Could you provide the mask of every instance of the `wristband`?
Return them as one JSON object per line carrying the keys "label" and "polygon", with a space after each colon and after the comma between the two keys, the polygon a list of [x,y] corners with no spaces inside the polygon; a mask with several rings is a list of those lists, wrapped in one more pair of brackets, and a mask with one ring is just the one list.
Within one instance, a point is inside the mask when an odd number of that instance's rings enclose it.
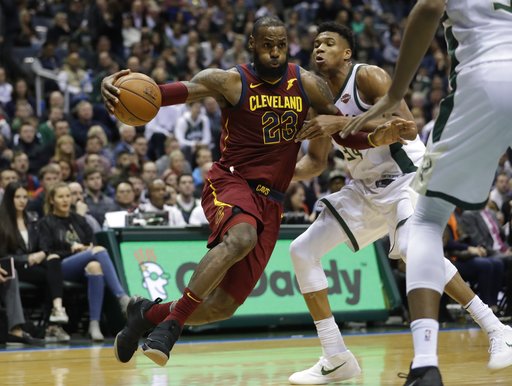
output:
{"label": "wristband", "polygon": [[371,135],[375,134],[372,132],[368,134],[367,139],[369,144],[373,147],[377,147],[377,145],[372,141],[371,136]]}
{"label": "wristband", "polygon": [[174,82],[170,83],[164,84],[158,86],[161,92],[162,98],[162,106],[166,106],[186,103],[188,96],[188,89],[186,85],[181,82]]}

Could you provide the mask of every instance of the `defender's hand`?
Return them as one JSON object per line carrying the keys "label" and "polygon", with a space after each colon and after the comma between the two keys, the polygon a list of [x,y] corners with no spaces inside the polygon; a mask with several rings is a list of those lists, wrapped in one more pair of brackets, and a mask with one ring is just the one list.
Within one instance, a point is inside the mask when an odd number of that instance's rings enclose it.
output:
{"label": "defender's hand", "polygon": [[399,98],[398,100],[391,97],[388,94],[383,97],[373,106],[366,112],[352,119],[341,131],[340,135],[344,138],[359,131],[363,128],[366,123],[374,119],[380,118],[397,110],[400,105],[401,100]]}
{"label": "defender's hand", "polygon": [[129,69],[125,69],[106,77],[102,80],[101,87],[101,94],[104,100],[106,108],[109,112],[113,114],[114,110],[114,106],[118,103],[118,97],[120,93],[119,89],[113,85],[117,80],[123,76],[127,75],[131,72]]}
{"label": "defender's hand", "polygon": [[397,142],[404,144],[406,144],[406,140],[413,140],[416,138],[417,132],[416,126],[414,122],[405,120],[401,118],[395,118],[387,122],[378,126],[371,134],[371,142],[377,146],[388,145]]}
{"label": "defender's hand", "polygon": [[326,115],[320,115],[304,124],[302,128],[299,132],[296,138],[296,142],[301,141],[308,139],[312,139],[320,137],[328,137],[338,132],[348,123],[350,119],[342,116]]}

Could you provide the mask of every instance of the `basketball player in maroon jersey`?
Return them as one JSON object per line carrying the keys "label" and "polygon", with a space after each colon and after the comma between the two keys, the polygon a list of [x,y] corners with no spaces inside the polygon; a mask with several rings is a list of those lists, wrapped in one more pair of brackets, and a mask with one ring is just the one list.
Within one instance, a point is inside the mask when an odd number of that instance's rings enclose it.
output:
{"label": "basketball player in maroon jersey", "polygon": [[[215,97],[222,109],[221,159],[213,165],[208,175],[202,198],[202,205],[212,231],[208,241],[209,251],[198,264],[182,297],[175,302],[163,304],[141,298],[133,298],[127,308],[127,326],[117,335],[114,347],[116,358],[122,362],[128,362],[136,350],[140,337],[148,330],[155,327],[142,346],[144,354],[161,366],[167,363],[170,351],[180,335],[184,324],[197,325],[229,318],[250,294],[264,270],[277,240],[281,218],[283,197],[292,177],[300,144],[294,140],[303,124],[310,106],[320,114],[340,114],[333,102],[333,97],[325,81],[296,65],[288,64],[288,45],[286,28],[280,20],[274,17],[262,17],[256,21],[248,43],[253,55],[253,63],[238,66],[230,70],[208,69],[201,71],[189,82],[177,82],[160,85],[163,106],[198,101],[207,96]],[[371,133],[371,145],[365,132],[346,138],[346,146],[359,149],[401,141],[399,128],[380,128]],[[120,77],[130,73],[124,70],[103,79],[102,92],[107,107],[112,113],[117,100],[118,90],[113,84]],[[311,157],[321,159],[328,156],[324,149],[329,133],[321,132],[324,137],[310,141],[308,153]]]}

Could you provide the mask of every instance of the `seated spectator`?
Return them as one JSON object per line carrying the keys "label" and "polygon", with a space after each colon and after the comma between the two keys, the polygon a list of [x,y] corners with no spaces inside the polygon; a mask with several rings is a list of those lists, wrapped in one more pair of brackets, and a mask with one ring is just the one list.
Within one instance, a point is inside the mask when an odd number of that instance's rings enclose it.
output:
{"label": "seated spectator", "polygon": [[113,160],[113,153],[110,148],[108,139],[103,129],[100,125],[94,125],[90,127],[87,135],[88,139],[92,137],[97,137],[101,140],[99,146],[101,146],[98,152],[101,156],[108,160],[110,164],[107,170],[109,170]]}
{"label": "seated spectator", "polygon": [[144,203],[147,201],[145,196],[144,194],[145,186],[143,181],[140,175],[138,174],[133,174],[128,177],[128,181],[131,183],[134,190],[135,197],[134,201],[136,205],[141,205],[139,204]]}
{"label": "seated spectator", "polygon": [[496,178],[495,184],[493,188],[490,193],[490,200],[494,202],[497,206],[498,210],[502,211],[503,204],[511,198],[509,190],[509,176],[505,173],[500,173]]}
{"label": "seated spectator", "polygon": [[148,147],[148,143],[145,137],[143,136],[137,136],[134,141],[133,144],[133,148],[136,156],[135,160],[137,168],[140,172],[142,170],[142,166],[145,162],[149,160],[148,156],[147,155]]}
{"label": "seated spectator", "polygon": [[21,151],[15,151],[12,160],[11,166],[18,174],[18,179],[28,192],[29,198],[32,198],[39,187],[40,186],[39,181],[36,176],[28,172],[30,163],[27,154]]}
{"label": "seated spectator", "polygon": [[137,207],[135,200],[135,192],[133,187],[131,183],[127,181],[120,181],[115,187],[115,196],[114,201],[117,206],[116,210],[121,211],[126,211],[129,213],[134,211]]}
{"label": "seated spectator", "polygon": [[0,171],[0,202],[2,201],[5,190],[8,184],[12,183],[13,182],[18,182],[19,178],[19,177],[15,170],[11,169],[4,169]]}
{"label": "seated spectator", "polygon": [[66,159],[63,159],[59,160],[54,160],[51,162],[58,164],[61,170],[61,180],[64,182],[68,182],[68,183],[76,180],[75,165],[71,163],[67,160]]}
{"label": "seated spectator", "polygon": [[103,224],[105,217],[105,213],[116,209],[114,202],[110,197],[103,193],[103,181],[101,172],[94,168],[86,168],[84,174],[85,198],[85,202],[88,206],[91,214],[98,222],[99,224]]}
{"label": "seated spectator", "polygon": [[63,282],[60,257],[56,255],[48,255],[39,248],[38,228],[35,221],[30,218],[26,210],[28,199],[28,192],[18,181],[8,185],[5,191],[4,198],[0,207],[0,217],[2,221],[0,227],[0,257],[14,256],[16,270],[21,280],[35,285],[43,291],[48,293],[52,308],[49,318],[49,322],[56,325],[49,326],[47,330],[47,337],[60,342],[71,340],[69,336],[58,324],[64,324],[68,322],[68,317],[62,304]]}
{"label": "seated spectator", "polygon": [[12,120],[16,115],[17,117],[16,110],[18,109],[18,105],[23,106],[27,106],[28,111],[30,111],[29,115],[33,115],[36,110],[36,104],[35,100],[32,96],[31,88],[29,88],[26,79],[20,78],[15,82],[10,101],[5,105],[5,111]]}
{"label": "seated spectator", "polygon": [[90,213],[88,206],[84,200],[84,192],[82,186],[77,182],[72,182],[68,183],[71,194],[71,202],[72,210],[81,216],[83,216],[90,227],[94,235],[95,234],[101,231],[101,226],[98,222]]}
{"label": "seated spectator", "polygon": [[445,255],[455,265],[463,279],[473,284],[477,285],[477,291],[481,299],[496,313],[497,309],[498,294],[501,288],[504,277],[504,266],[502,261],[488,256],[488,252],[484,247],[476,245],[471,245],[464,242],[465,237],[459,224],[457,217],[460,217],[460,210],[456,208],[457,215],[452,214],[449,221],[443,237]]}
{"label": "seated spectator", "polygon": [[15,135],[13,150],[21,151],[27,155],[29,160],[29,173],[35,173],[42,167],[48,163],[51,157],[51,154],[49,154],[41,143],[39,138],[36,135],[36,129],[32,123],[27,121],[22,123],[20,129],[18,139]]}
{"label": "seated spectator", "polygon": [[191,174],[185,173],[178,176],[178,186],[177,207],[183,215],[183,217],[188,224],[189,219],[194,208],[201,205],[200,200],[194,197],[195,187],[194,188],[193,178]]}
{"label": "seated spectator", "polygon": [[309,224],[313,222],[315,217],[315,213],[310,214],[307,206],[305,202],[305,188],[299,183],[292,183],[286,191],[283,205],[284,211],[282,221],[283,224]]}
{"label": "seated spectator", "polygon": [[175,130],[175,135],[179,143],[180,147],[188,161],[192,162],[192,156],[199,145],[210,146],[212,137],[210,127],[210,122],[207,116],[201,110],[201,102],[195,102],[190,105],[190,111],[186,112],[177,120]]}
{"label": "seated spectator", "polygon": [[111,134],[108,129],[94,118],[94,112],[92,104],[85,100],[81,100],[83,101],[78,102],[74,109],[74,117],[71,121],[70,127],[71,133],[77,144],[83,151],[86,148],[87,136],[90,127],[96,125],[100,125],[109,139]]}
{"label": "seated spectator", "polygon": [[151,121],[147,123],[145,131],[145,136],[148,141],[148,156],[152,159],[157,159],[168,153],[165,148],[166,139],[171,136],[175,136],[175,130],[176,124],[179,119],[187,110],[185,104],[178,105],[173,105],[159,110],[156,116]]}
{"label": "seated spectator", "polygon": [[158,177],[156,164],[154,162],[150,161],[146,161],[142,166],[141,176],[147,187],[149,183],[154,180]]}
{"label": "seated spectator", "polygon": [[40,247],[47,254],[57,254],[62,260],[62,272],[65,280],[79,280],[86,277],[88,284],[89,318],[90,319],[88,331],[93,341],[102,341],[104,338],[99,325],[103,300],[104,287],[105,283],[109,289],[118,299],[122,310],[125,312],[129,299],[118,278],[112,262],[105,248],[92,245],[92,231],[83,217],[71,211],[71,192],[66,183],[58,183],[53,186],[48,193],[45,203],[46,215],[40,222]]}
{"label": "seated spectator", "polygon": [[3,66],[0,66],[0,106],[4,107],[11,101],[13,88],[12,84],[7,81],[7,77],[5,69]]}
{"label": "seated spectator", "polygon": [[179,227],[180,226],[186,226],[186,223],[180,210],[173,206],[165,205],[166,185],[161,179],[152,180],[148,185],[148,202],[139,205],[139,210],[145,212],[151,212],[166,211],[169,215],[169,226]]}
{"label": "seated spectator", "polygon": [[7,273],[4,269],[0,267],[0,298],[5,305],[6,311],[7,326],[8,330],[6,342],[8,344],[23,344],[40,346],[44,344],[43,340],[32,337],[29,333],[23,330],[22,327],[26,322],[23,311],[19,289],[19,280],[16,274],[14,278],[8,279],[7,277]]}
{"label": "seated spectator", "polygon": [[202,166],[207,163],[211,163],[213,161],[212,156],[212,151],[207,147],[198,147],[195,153],[195,167],[192,173],[193,178],[196,189],[202,186],[204,182]]}
{"label": "seated spectator", "polygon": [[52,143],[55,143],[55,125],[57,121],[64,119],[64,112],[62,108],[57,106],[52,106],[49,110],[48,115],[48,119],[42,123],[38,126],[37,131],[40,136],[42,145],[47,146]]}
{"label": "seated spectator", "polygon": [[133,153],[133,149],[132,145],[136,136],[136,130],[134,126],[127,125],[122,123],[119,128],[120,137],[120,141],[115,145],[113,157],[117,158],[118,154],[122,152],[126,153]]}
{"label": "seated spectator", "polygon": [[158,158],[156,162],[157,167],[158,175],[162,175],[169,166],[170,160],[170,154],[175,150],[180,150],[179,143],[177,139],[173,135],[166,138],[165,143],[165,154]]}
{"label": "seated spectator", "polygon": [[185,156],[181,150],[175,150],[170,153],[169,158],[169,163],[168,168],[164,173],[170,171],[179,176],[184,173],[190,174],[192,171],[190,164],[186,159]]}
{"label": "seated spectator", "polygon": [[342,189],[345,185],[346,179],[347,178],[346,174],[343,170],[335,169],[330,171],[328,175],[327,188],[325,192],[320,193],[317,201],[315,202],[313,211],[318,215],[324,208],[324,204],[320,200],[324,197],[330,194],[337,192]]}
{"label": "seated spectator", "polygon": [[85,154],[81,157],[76,160],[76,164],[79,171],[84,171],[85,167],[86,167],[85,162],[86,158],[91,155],[96,155],[99,157],[101,165],[101,170],[105,176],[109,175],[111,167],[111,161],[106,156],[102,155],[103,144],[102,139],[98,136],[94,135],[89,137],[88,137],[86,141]]}
{"label": "seated spectator", "polygon": [[92,86],[91,81],[85,68],[85,64],[81,58],[79,52],[71,52],[67,57],[58,74],[58,82],[60,90],[64,93],[69,92],[73,100],[77,100],[83,97],[92,91]]}
{"label": "seated spectator", "polygon": [[35,192],[33,197],[29,201],[28,210],[36,213],[39,219],[43,217],[44,213],[44,202],[46,193],[55,183],[60,182],[61,175],[60,170],[60,166],[52,163],[42,168],[39,173],[39,178],[41,185]]}

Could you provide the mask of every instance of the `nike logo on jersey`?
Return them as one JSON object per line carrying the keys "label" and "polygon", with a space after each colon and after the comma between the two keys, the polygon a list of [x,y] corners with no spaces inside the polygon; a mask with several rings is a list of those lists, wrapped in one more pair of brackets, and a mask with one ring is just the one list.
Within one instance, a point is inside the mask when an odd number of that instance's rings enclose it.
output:
{"label": "nike logo on jersey", "polygon": [[327,370],[322,366],[321,370],[321,374],[324,375],[324,376],[332,373],[346,364],[346,362],[343,362],[342,364],[332,369],[328,370]]}
{"label": "nike logo on jersey", "polygon": [[293,88],[293,84],[297,79],[298,78],[293,78],[288,80],[287,89],[285,90],[290,90],[291,88],[292,86]]}
{"label": "nike logo on jersey", "polygon": [[252,89],[256,88],[262,85],[264,83],[262,82],[261,83],[257,83],[257,84],[252,83],[248,86]]}

